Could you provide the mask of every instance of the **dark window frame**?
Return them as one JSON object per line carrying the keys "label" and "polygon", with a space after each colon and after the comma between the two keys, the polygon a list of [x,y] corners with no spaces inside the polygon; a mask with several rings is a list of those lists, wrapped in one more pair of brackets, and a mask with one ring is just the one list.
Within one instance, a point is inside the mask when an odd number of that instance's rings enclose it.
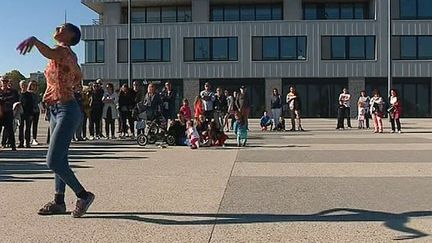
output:
{"label": "dark window frame", "polygon": [[[295,36],[252,36],[252,41],[251,45],[252,49],[251,54],[252,52],[252,61],[307,61],[308,57],[307,56],[308,51],[307,50],[307,36],[305,35],[297,35]],[[296,47],[296,58],[283,58],[281,54],[281,40],[284,38],[295,38]],[[264,55],[264,39],[266,38],[277,38],[278,40],[278,57],[276,58],[265,58]],[[261,52],[259,56],[261,56],[261,59],[258,59],[254,58],[253,51],[253,44],[254,38],[261,38]],[[304,59],[299,59],[299,41],[300,37],[305,39],[304,47],[305,45],[305,50],[303,54],[304,55]]]}
{"label": "dark window frame", "polygon": [[[360,60],[371,61],[376,60],[376,36],[372,35],[322,35],[321,38],[321,48],[322,46],[322,41],[323,37],[325,38],[329,38],[330,42],[330,57],[328,58],[323,58],[322,52],[321,55],[321,60],[354,60],[352,61]],[[364,39],[364,48],[363,52],[364,54],[364,58],[351,58],[351,56],[350,49],[351,45],[350,41],[351,37],[363,37]],[[345,39],[345,58],[337,58],[333,57],[333,37],[344,37]],[[374,46],[373,51],[374,53],[373,58],[368,58],[367,43],[367,38],[371,38],[372,37],[373,39]]]}
{"label": "dark window frame", "polygon": [[[132,60],[132,63],[158,63],[171,62],[171,38],[137,38],[131,40],[143,40],[144,42],[144,46],[143,48],[144,52],[143,54],[145,59],[136,61],[137,60]],[[146,54],[147,40],[159,40],[161,48],[160,47],[161,59],[159,60],[148,60]],[[129,61],[123,61],[119,60],[120,54],[119,42],[122,41],[126,41],[129,39],[119,38],[121,39],[117,39],[117,63],[126,63]],[[168,45],[169,58],[168,60],[164,60],[164,40],[168,40],[169,46]],[[128,51],[128,50],[129,49],[125,50]]]}
{"label": "dark window frame", "polygon": [[[241,21],[239,22],[246,21],[268,21],[283,20],[283,5],[278,3],[275,3],[271,4],[236,4],[222,5],[218,4],[210,6],[210,22],[220,22],[231,21],[236,22]],[[270,19],[264,20],[257,20],[257,14],[256,16],[257,10],[257,9],[262,6],[269,6],[270,8]],[[225,20],[225,8],[229,8],[228,7],[232,8],[236,8],[238,12],[239,20]],[[253,20],[250,20],[242,19],[241,14],[241,9],[245,7],[253,7],[254,9],[254,16]],[[221,8],[222,10],[222,19],[220,20],[215,20],[213,13],[213,8]],[[277,8],[281,9],[281,14],[280,18],[275,18],[276,14],[275,13]]]}
{"label": "dark window frame", "polygon": [[[334,20],[332,21],[339,20],[359,20],[372,19],[372,18],[369,13],[370,9],[368,4],[363,2],[348,2],[346,3],[334,2],[318,3],[320,2],[315,3],[311,2],[312,3],[303,3],[302,6],[302,15],[303,13],[302,19],[305,20]],[[327,4],[334,4],[338,5],[338,10],[339,14],[337,19],[329,19],[325,17],[325,8]],[[309,5],[315,5],[316,7],[316,19],[309,19],[305,18],[306,14],[306,6],[308,6]],[[345,4],[351,4],[352,6],[352,18],[342,18],[342,5],[344,5]],[[360,5],[363,5],[363,18],[356,18],[356,7]]]}
{"label": "dark window frame", "polygon": [[402,20],[431,20],[432,18],[432,12],[430,16],[422,17],[424,16],[419,16],[419,7],[418,0],[413,0],[411,1],[415,1],[415,16],[413,17],[403,17],[402,14],[401,0],[399,0],[399,19]]}
{"label": "dark window frame", "polygon": [[[184,37],[183,40],[183,58],[184,62],[237,62],[238,60],[238,37],[236,36],[221,36],[219,37]],[[208,39],[209,41],[209,58],[207,59],[196,59],[195,56],[195,41],[198,39]],[[227,53],[227,59],[214,59],[213,54],[213,40],[216,39],[226,39]],[[189,39],[193,40],[192,41],[192,60],[187,60],[185,59],[186,55],[186,50],[184,43]],[[235,39],[236,47],[237,45],[235,59],[231,59],[232,56],[230,51],[231,43],[230,45],[232,39]]]}
{"label": "dark window frame", "polygon": [[[93,47],[95,51],[95,59],[92,61],[88,61],[87,52],[87,48],[85,51],[85,63],[105,63],[105,40],[103,39],[94,39],[90,40],[85,40],[85,44],[92,43]],[[103,50],[103,56],[102,61],[98,60],[98,42],[102,42],[104,47]]]}
{"label": "dark window frame", "polygon": [[[132,24],[142,24],[151,23],[149,24],[158,23],[175,23],[188,22],[192,22],[192,10],[191,6],[187,5],[177,5],[175,6],[169,6],[149,7],[140,7],[145,13],[145,17],[144,22],[132,22]],[[175,8],[176,10],[176,20],[174,21],[168,21],[164,22],[163,19],[162,13],[164,8]],[[159,22],[148,22],[148,9],[150,8],[158,8],[159,10]],[[179,9],[184,9],[182,10],[183,12],[185,8],[186,9],[190,12],[190,18],[187,20],[189,21],[183,21],[187,18],[183,18],[179,19]],[[127,17],[126,19],[126,24],[127,22]]]}
{"label": "dark window frame", "polygon": [[[432,60],[432,55],[428,57],[420,58],[419,57],[419,52],[420,54],[419,47],[419,38],[423,37],[427,37],[432,38],[432,35],[393,35],[393,37],[395,37],[399,38],[399,58],[392,58],[392,60]],[[406,58],[402,57],[402,38],[405,37],[414,37],[415,39],[416,47],[415,45],[416,51],[416,56],[413,58]]]}

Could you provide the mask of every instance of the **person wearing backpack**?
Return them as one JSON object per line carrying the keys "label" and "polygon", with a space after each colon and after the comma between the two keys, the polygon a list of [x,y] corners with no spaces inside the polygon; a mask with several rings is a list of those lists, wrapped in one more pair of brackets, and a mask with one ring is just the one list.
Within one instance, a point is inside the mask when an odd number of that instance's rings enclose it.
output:
{"label": "person wearing backpack", "polygon": [[380,94],[379,90],[375,89],[373,92],[373,96],[370,101],[370,110],[374,124],[374,133],[383,133],[383,129],[382,118],[384,117],[384,113],[385,105],[383,99]]}

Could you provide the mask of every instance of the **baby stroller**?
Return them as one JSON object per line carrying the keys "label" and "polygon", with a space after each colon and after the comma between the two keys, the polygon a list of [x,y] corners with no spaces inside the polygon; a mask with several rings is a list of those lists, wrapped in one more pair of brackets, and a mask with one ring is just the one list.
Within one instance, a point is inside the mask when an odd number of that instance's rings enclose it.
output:
{"label": "baby stroller", "polygon": [[[148,116],[148,114],[144,115],[138,115],[139,119],[135,128],[139,130],[143,130],[145,131],[137,136],[137,141],[138,145],[142,146],[146,146],[148,144],[154,144],[157,142],[165,143],[171,146],[175,145],[176,143],[174,136],[167,134],[167,123],[165,119],[159,111],[155,116]],[[146,116],[153,119],[149,120],[145,119]]]}

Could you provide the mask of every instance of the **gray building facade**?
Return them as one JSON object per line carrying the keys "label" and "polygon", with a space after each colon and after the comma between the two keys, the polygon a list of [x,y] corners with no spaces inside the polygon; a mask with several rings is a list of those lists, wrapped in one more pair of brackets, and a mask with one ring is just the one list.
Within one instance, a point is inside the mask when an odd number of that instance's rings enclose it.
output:
{"label": "gray building facade", "polygon": [[[360,91],[365,89],[370,94],[377,87],[385,98],[387,94],[388,51],[391,51],[392,61],[393,87],[397,89],[402,97],[405,117],[431,117],[432,53],[432,21],[432,1],[416,0],[391,0],[391,12],[387,1],[375,0],[270,0],[240,0],[236,1],[214,0],[132,0],[132,37],[133,79],[147,82],[172,80],[181,95],[192,101],[205,82],[210,82],[214,86],[221,86],[232,91],[243,85],[247,85],[253,104],[253,114],[258,117],[264,109],[268,109],[273,87],[277,88],[285,97],[290,85],[295,85],[302,100],[303,114],[308,117],[335,117],[338,96],[343,87],[347,87],[353,95],[351,115],[356,116],[357,97]],[[127,0],[81,0],[84,4],[101,15],[97,24],[82,26],[82,38],[86,43],[86,61],[82,65],[86,82],[100,78],[118,85],[127,81],[128,72],[126,40],[128,36],[127,17]],[[387,48],[388,11],[392,14],[392,50]]]}

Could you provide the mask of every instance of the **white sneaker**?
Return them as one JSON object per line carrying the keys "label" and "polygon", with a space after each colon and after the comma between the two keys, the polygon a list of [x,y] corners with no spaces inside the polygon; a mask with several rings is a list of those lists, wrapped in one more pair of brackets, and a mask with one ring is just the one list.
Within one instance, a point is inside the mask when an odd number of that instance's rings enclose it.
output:
{"label": "white sneaker", "polygon": [[401,134],[403,132],[400,130],[398,130],[398,133]]}
{"label": "white sneaker", "polygon": [[32,145],[34,146],[39,145],[38,141],[35,139],[32,140]]}
{"label": "white sneaker", "polygon": [[95,139],[94,136],[90,136],[89,139],[90,140],[94,140]]}

